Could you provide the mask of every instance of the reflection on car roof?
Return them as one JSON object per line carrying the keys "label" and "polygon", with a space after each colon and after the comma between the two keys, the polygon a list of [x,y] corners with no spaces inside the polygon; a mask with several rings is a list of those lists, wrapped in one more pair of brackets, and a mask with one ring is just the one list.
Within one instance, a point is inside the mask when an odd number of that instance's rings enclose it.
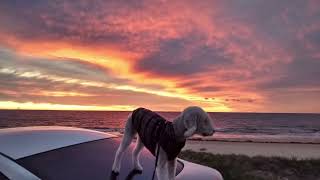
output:
{"label": "reflection on car roof", "polygon": [[14,159],[17,159],[33,155],[39,153],[52,150],[63,147],[86,142],[102,139],[115,137],[117,136],[106,133],[85,129],[68,127],[50,126],[40,126],[38,127],[24,127],[14,128],[0,129],[0,152]]}

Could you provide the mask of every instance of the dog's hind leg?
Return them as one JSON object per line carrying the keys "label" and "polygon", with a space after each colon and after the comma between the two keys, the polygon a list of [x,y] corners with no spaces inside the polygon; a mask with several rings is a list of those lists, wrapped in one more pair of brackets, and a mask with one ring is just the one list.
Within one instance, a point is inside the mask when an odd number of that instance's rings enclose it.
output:
{"label": "dog's hind leg", "polygon": [[139,159],[141,150],[143,149],[144,145],[141,140],[139,136],[137,137],[137,141],[135,149],[134,149],[132,158],[133,162],[133,166],[135,170],[142,171],[143,169],[140,163]]}
{"label": "dog's hind leg", "polygon": [[124,134],[122,140],[118,149],[115,156],[114,162],[112,167],[112,171],[115,173],[119,173],[121,165],[122,157],[123,159],[123,154],[127,148],[128,148],[132,141],[136,133],[136,132],[133,127],[132,123],[132,119],[131,115],[130,115],[126,123],[125,128]]}

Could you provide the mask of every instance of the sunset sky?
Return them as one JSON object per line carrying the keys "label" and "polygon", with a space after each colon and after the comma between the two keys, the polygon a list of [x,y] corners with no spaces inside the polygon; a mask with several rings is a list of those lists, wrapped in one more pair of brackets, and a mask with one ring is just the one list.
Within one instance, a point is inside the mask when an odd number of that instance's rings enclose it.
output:
{"label": "sunset sky", "polygon": [[64,0],[0,0],[0,109],[56,109],[79,110],[131,110],[140,106],[160,111],[181,111],[185,106],[198,105],[209,111],[252,112],[320,112],[320,0],[314,0],[182,0]]}

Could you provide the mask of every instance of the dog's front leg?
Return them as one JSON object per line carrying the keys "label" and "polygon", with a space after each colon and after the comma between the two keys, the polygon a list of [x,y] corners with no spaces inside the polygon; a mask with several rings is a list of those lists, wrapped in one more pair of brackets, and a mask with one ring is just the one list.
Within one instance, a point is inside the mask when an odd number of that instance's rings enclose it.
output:
{"label": "dog's front leg", "polygon": [[168,161],[168,167],[167,165],[168,170],[169,180],[173,180],[175,179],[176,169],[176,162],[177,164],[176,160],[177,162],[176,157],[174,160]]}

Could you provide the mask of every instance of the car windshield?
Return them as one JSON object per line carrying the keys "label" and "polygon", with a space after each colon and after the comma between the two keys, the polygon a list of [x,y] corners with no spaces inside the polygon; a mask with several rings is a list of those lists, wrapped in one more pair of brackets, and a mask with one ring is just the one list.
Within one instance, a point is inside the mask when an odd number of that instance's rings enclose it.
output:
{"label": "car windshield", "polygon": [[[110,179],[111,175],[111,169],[114,156],[120,142],[121,138],[112,138],[108,139],[104,139],[70,146],[22,158],[17,160],[19,164],[27,169],[37,176],[42,179],[93,179],[104,179],[102,180]],[[141,163],[144,169],[142,174],[136,174],[132,173],[132,166],[131,155],[134,145],[131,145],[125,154],[122,163],[120,175],[113,179],[132,179],[134,175],[134,179],[151,179],[154,168],[155,157],[145,149],[142,152],[141,157]],[[178,161],[177,166],[177,174],[183,169],[183,164]]]}

